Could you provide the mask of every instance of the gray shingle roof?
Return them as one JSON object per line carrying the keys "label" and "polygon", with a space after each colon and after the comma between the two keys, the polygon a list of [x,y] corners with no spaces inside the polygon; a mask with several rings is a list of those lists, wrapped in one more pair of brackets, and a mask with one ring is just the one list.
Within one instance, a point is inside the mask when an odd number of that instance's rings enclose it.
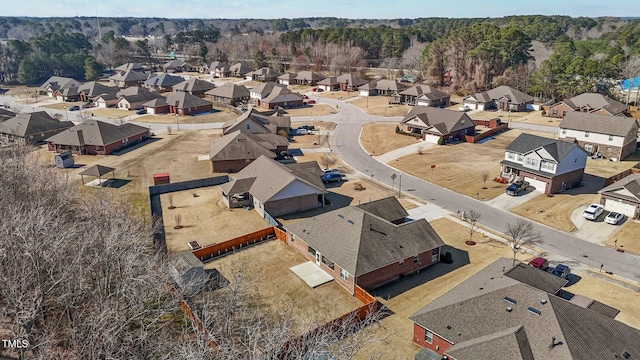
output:
{"label": "gray shingle roof", "polygon": [[174,91],[194,92],[195,91],[204,92],[215,88],[214,84],[207,81],[195,78],[191,78],[176,84],[173,88]]}
{"label": "gray shingle roof", "polygon": [[518,263],[512,268],[505,272],[504,275],[538,289],[549,293],[554,294],[567,284],[567,280],[554,275],[547,272],[522,263]]}
{"label": "gray shingle roof", "polygon": [[468,97],[475,99],[479,102],[484,103],[493,101],[502,98],[506,98],[510,102],[515,104],[530,103],[534,101],[533,97],[525,93],[515,89],[508,86],[503,85],[484,92],[476,93]]}
{"label": "gray shingle roof", "polygon": [[239,74],[245,74],[253,70],[252,69],[251,67],[241,62],[239,62],[230,66],[229,69],[231,72]]}
{"label": "gray shingle roof", "polygon": [[419,96],[423,96],[430,100],[438,100],[448,98],[450,98],[450,95],[446,93],[427,85],[417,85],[402,91],[398,94],[418,97]]}
{"label": "gray shingle roof", "polygon": [[521,326],[517,326],[469,340],[454,344],[446,353],[457,359],[480,359],[503,360],[534,360],[533,354],[527,337],[526,330]]}
{"label": "gray shingle roof", "polygon": [[268,103],[280,103],[302,101],[303,99],[299,94],[291,92],[288,88],[284,87],[276,86],[269,94],[266,98],[263,99],[263,102]]}
{"label": "gray shingle roof", "polygon": [[261,156],[267,156],[271,158],[275,158],[276,154],[271,150],[275,150],[275,147],[271,149],[267,148],[255,138],[238,130],[211,141],[209,149],[209,160],[213,161],[232,160],[254,160]]}
{"label": "gray shingle roof", "polygon": [[118,73],[109,77],[110,80],[117,81],[131,82],[135,81],[139,81],[141,82],[149,78],[149,75],[143,72],[131,70],[127,70],[126,72],[122,73]]}
{"label": "gray shingle roof", "polygon": [[339,266],[355,276],[360,276],[380,268],[444,245],[441,239],[428,222],[424,219],[396,225],[364,210],[359,207],[344,207],[288,226],[288,230],[303,240],[312,247]]}
{"label": "gray shingle roof", "polygon": [[584,107],[589,108],[593,111],[600,109],[602,109],[613,115],[618,115],[622,113],[627,109],[626,105],[598,93],[584,93],[562,101],[574,110],[577,110]]}
{"label": "gray shingle roof", "polygon": [[73,123],[68,121],[59,121],[51,117],[44,111],[37,111],[39,112],[20,114],[15,116],[5,121],[0,123],[0,133],[9,134],[20,137],[27,137],[33,135],[60,129],[65,129],[73,127]]}
{"label": "gray shingle roof", "polygon": [[79,92],[84,92],[88,97],[92,98],[97,96],[103,94],[109,93],[114,94],[118,92],[118,88],[104,85],[95,81],[94,81],[83,84],[77,88]]}
{"label": "gray shingle roof", "polygon": [[243,85],[229,84],[222,85],[224,86],[214,88],[205,92],[206,96],[207,95],[232,99],[246,98],[250,96],[249,90]]}
{"label": "gray shingle roof", "polygon": [[408,88],[409,86],[396,80],[383,79],[385,80],[380,80],[376,83],[375,84],[375,89],[385,91],[394,91],[399,92],[404,90]]}
{"label": "gray shingle roof", "polygon": [[393,197],[385,198],[358,205],[357,207],[365,211],[381,218],[387,221],[394,221],[405,218],[409,215],[402,205]]}
{"label": "gray shingle roof", "polygon": [[343,74],[337,77],[337,81],[342,84],[348,84],[349,86],[353,86],[358,87],[362,85],[367,84],[367,81],[353,74],[349,73],[347,74]]}
{"label": "gray shingle roof", "polygon": [[48,87],[53,91],[70,87],[77,87],[81,86],[81,82],[78,81],[72,78],[56,76],[52,76],[44,82],[44,83],[39,87],[44,90]]}
{"label": "gray shingle roof", "polygon": [[96,120],[87,120],[83,122],[48,138],[46,141],[56,144],[81,146],[86,145],[94,145],[103,146],[124,140],[125,139],[142,133],[149,132],[149,129],[141,126],[130,123],[126,123],[120,126],[105,122]]}
{"label": "gray shingle roof", "polygon": [[339,82],[336,77],[327,77],[317,82],[318,85],[326,85],[324,86],[338,85],[339,83]]}
{"label": "gray shingle roof", "polygon": [[634,117],[616,116],[582,112],[578,111],[572,111],[567,113],[559,125],[560,129],[567,129],[583,131],[589,131],[595,133],[625,137],[631,133],[635,137],[638,130],[637,121]]}
{"label": "gray shingle roof", "polygon": [[[258,111],[253,108],[248,111],[233,119],[231,119],[225,122],[222,127],[224,133],[228,133],[237,130],[246,130],[239,127],[241,124],[247,120],[251,121],[257,125],[258,125],[260,129],[265,129],[261,132],[272,132],[275,130],[275,126],[270,126],[270,122],[268,121],[268,117],[258,115]],[[260,132],[253,129],[251,129],[251,132]]]}
{"label": "gray shingle roof", "polygon": [[[435,127],[440,132],[444,135],[448,134],[452,132],[467,128],[475,128],[475,125],[466,113],[462,112],[425,106],[414,106],[401,121],[400,124],[406,124],[416,118],[420,120],[423,128],[427,129],[431,127]],[[415,126],[417,125],[412,123],[411,125]]]}
{"label": "gray shingle roof", "polygon": [[525,154],[538,149],[543,148],[552,156],[555,161],[559,162],[574,148],[579,146],[576,144],[558,140],[522,133],[506,147],[506,150],[514,153]]}
{"label": "gray shingle roof", "polygon": [[285,73],[279,76],[278,77],[279,80],[292,80],[296,79],[297,75],[296,73]]}
{"label": "gray shingle roof", "polygon": [[296,75],[295,79],[299,81],[318,81],[324,79],[324,76],[320,74],[314,72],[308,71],[301,71]]}
{"label": "gray shingle roof", "polygon": [[174,92],[167,96],[166,101],[170,106],[176,106],[180,109],[192,108],[196,107],[207,106],[212,106],[212,103],[202,99],[196,96],[189,93],[180,91],[181,92]]}
{"label": "gray shingle roof", "polygon": [[631,174],[599,190],[598,193],[617,198],[628,200],[636,203],[640,202],[640,172],[635,174]]}
{"label": "gray shingle roof", "polygon": [[176,76],[165,73],[152,77],[144,81],[143,83],[148,86],[154,86],[171,87],[185,80],[180,76]]}

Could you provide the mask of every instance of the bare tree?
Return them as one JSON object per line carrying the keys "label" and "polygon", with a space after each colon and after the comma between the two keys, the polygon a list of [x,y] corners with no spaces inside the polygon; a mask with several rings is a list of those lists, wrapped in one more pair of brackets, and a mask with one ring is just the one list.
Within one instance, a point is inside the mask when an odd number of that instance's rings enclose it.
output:
{"label": "bare tree", "polygon": [[171,125],[168,125],[167,127],[167,131],[168,135],[171,135],[172,133],[172,129]]}
{"label": "bare tree", "polygon": [[476,231],[478,227],[477,223],[478,221],[481,217],[481,213],[475,210],[471,209],[472,210],[468,210],[465,214],[465,219],[467,223],[469,231],[469,235],[470,235],[469,241],[473,241],[473,235],[475,231]]}
{"label": "bare tree", "polygon": [[507,222],[505,234],[507,237],[507,241],[513,252],[513,265],[515,265],[517,252],[524,246],[530,246],[540,242],[542,239],[541,233],[535,231],[532,222],[524,219],[519,219],[513,224]]}
{"label": "bare tree", "polygon": [[336,160],[329,155],[328,153],[324,153],[321,158],[320,157],[319,164],[324,168],[322,169],[327,169],[329,168],[336,163]]}
{"label": "bare tree", "polygon": [[640,57],[636,55],[632,55],[634,56],[630,56],[622,62],[620,64],[620,70],[624,78],[629,80],[629,85],[627,90],[626,105],[629,105],[630,100],[630,96],[634,78],[640,75]]}
{"label": "bare tree", "polygon": [[181,229],[182,227],[181,223],[182,221],[182,216],[181,214],[177,214],[174,216],[175,224],[174,229]]}
{"label": "bare tree", "polygon": [[486,184],[487,179],[488,181],[489,176],[489,172],[486,170],[481,173],[481,177],[483,181],[483,189],[487,189]]}
{"label": "bare tree", "polygon": [[176,207],[174,205],[174,195],[170,193],[167,197],[169,205],[168,209],[175,209]]}

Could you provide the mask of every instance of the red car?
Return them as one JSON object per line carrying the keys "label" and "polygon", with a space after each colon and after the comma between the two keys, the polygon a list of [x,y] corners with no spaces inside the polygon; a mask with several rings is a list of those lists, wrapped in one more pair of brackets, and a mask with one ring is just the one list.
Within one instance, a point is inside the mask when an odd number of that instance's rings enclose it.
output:
{"label": "red car", "polygon": [[312,92],[316,92],[318,89],[315,87],[311,89]]}
{"label": "red car", "polygon": [[305,102],[308,104],[314,104],[317,102],[314,100],[309,100]]}
{"label": "red car", "polygon": [[539,257],[537,257],[529,262],[529,265],[536,268],[543,270],[546,270],[548,267],[548,262],[545,258]]}

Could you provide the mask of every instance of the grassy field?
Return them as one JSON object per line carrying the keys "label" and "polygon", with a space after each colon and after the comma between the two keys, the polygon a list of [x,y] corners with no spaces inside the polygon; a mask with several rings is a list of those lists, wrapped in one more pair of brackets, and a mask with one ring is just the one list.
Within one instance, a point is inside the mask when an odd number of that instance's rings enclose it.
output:
{"label": "grassy field", "polygon": [[618,230],[605,242],[606,245],[611,247],[618,248],[636,255],[640,255],[640,240],[638,240],[638,235],[640,232],[640,223],[631,219],[627,218],[624,224],[620,225]]}
{"label": "grassy field", "polygon": [[[188,115],[182,116],[178,116],[178,121],[182,124],[218,123],[227,121],[238,117],[238,114],[226,108],[214,108],[213,112],[201,114],[194,116]],[[176,125],[176,118],[175,114],[160,114],[158,115],[146,115],[135,119],[132,121],[147,123],[159,123],[171,125],[172,124]]]}
{"label": "grassy field", "polygon": [[381,155],[390,151],[416,143],[419,141],[415,137],[398,134],[395,131],[397,124],[393,123],[368,123],[364,125],[360,138],[362,145],[368,153],[376,155]]}
{"label": "grassy field", "polygon": [[563,231],[570,232],[575,231],[576,227],[570,219],[570,215],[573,210],[582,205],[598,202],[599,198],[598,194],[581,194],[577,195],[563,194],[555,194],[552,198],[542,194],[527,202],[510,210],[514,213]]}
{"label": "grassy field", "polygon": [[360,108],[367,114],[377,116],[385,116],[389,117],[394,116],[403,116],[407,114],[411,108],[409,105],[395,105],[389,104],[390,97],[386,96],[370,96],[368,97],[360,97],[354,100],[349,101],[349,103]]}
{"label": "grassy field", "polygon": [[312,105],[308,105],[304,107],[288,109],[284,109],[284,114],[290,116],[323,116],[337,113],[335,109],[330,106],[323,104],[314,104]]}

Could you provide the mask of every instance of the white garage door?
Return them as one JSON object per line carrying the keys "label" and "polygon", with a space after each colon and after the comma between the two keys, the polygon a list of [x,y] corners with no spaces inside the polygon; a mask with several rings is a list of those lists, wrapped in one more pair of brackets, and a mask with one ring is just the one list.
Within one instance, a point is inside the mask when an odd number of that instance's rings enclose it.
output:
{"label": "white garage door", "polygon": [[439,136],[434,135],[430,134],[424,134],[424,140],[427,142],[437,144],[441,137]]}
{"label": "white garage door", "polygon": [[621,213],[629,217],[633,218],[635,215],[635,205],[625,203],[611,199],[606,199],[605,204],[605,210],[613,212]]}
{"label": "white garage door", "polygon": [[546,190],[547,183],[543,181],[525,177],[524,180],[530,183],[531,186],[535,187],[536,191],[539,191],[544,193]]}

